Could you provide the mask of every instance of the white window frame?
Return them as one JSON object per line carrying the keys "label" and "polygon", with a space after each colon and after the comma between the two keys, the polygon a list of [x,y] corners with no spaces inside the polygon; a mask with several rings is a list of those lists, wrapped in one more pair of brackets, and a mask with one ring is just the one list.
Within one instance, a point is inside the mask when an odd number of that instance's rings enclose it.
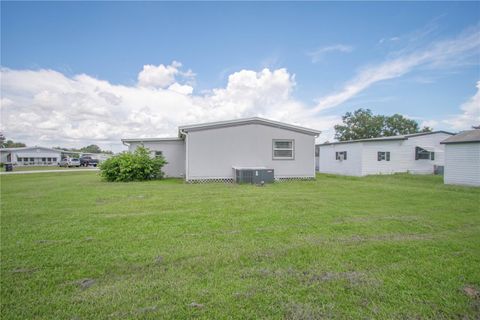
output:
{"label": "white window frame", "polygon": [[[272,142],[272,159],[275,160],[294,160],[295,158],[295,140],[293,139],[273,139]],[[278,150],[291,150],[292,153],[290,157],[280,156],[275,156],[275,151],[277,151]],[[276,142],[291,142],[291,148],[277,148],[276,146]]]}

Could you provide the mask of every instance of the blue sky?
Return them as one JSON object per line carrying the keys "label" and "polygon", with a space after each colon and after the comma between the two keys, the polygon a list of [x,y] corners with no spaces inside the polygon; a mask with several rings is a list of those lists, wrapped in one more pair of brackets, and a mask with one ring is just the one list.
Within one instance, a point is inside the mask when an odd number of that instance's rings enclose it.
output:
{"label": "blue sky", "polygon": [[[362,107],[384,114],[402,113],[440,129],[461,130],[480,120],[477,105],[480,54],[479,42],[480,2],[414,2],[396,3],[360,2],[246,3],[72,2],[31,3],[21,2],[1,2],[2,129],[7,136],[38,144],[82,144],[90,141],[117,149],[119,139],[126,136],[161,136],[175,134],[175,126],[185,123],[255,115],[260,115],[317,127],[325,131],[325,138],[331,138],[332,127],[343,113]],[[172,97],[167,91],[176,83],[186,97]],[[99,97],[112,97],[96,110]],[[94,110],[83,116],[80,110]],[[115,128],[118,123],[125,125],[122,129]],[[271,74],[261,73],[266,68]]]}

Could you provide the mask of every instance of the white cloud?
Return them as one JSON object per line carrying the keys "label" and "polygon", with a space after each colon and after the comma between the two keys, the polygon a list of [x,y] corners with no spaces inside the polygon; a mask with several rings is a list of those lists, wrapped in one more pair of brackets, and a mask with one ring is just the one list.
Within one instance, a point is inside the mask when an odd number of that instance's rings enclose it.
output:
{"label": "white cloud", "polygon": [[480,81],[478,81],[476,85],[477,91],[474,96],[469,99],[469,100],[462,104],[460,108],[463,113],[455,116],[449,119],[442,121],[457,130],[465,130],[470,129],[473,125],[477,126],[480,125]]}
{"label": "white cloud", "polygon": [[[292,97],[292,93],[295,87],[295,77],[285,69],[270,70],[265,68],[259,72],[248,70],[242,70],[229,75],[226,87],[214,89],[202,94],[193,94],[193,87],[186,83],[185,77],[174,72],[173,78],[159,76],[145,77],[145,68],[141,71],[143,84],[131,86],[117,85],[84,74],[69,77],[53,70],[15,70],[3,68],[1,72],[2,86],[1,129],[7,137],[25,142],[30,145],[39,144],[50,146],[66,146],[77,147],[93,143],[119,151],[123,148],[119,139],[130,137],[158,137],[176,135],[178,125],[253,116],[261,116],[281,121],[285,121],[323,130],[330,128],[341,119],[337,116],[312,117],[307,106]],[[175,63],[160,70],[179,70],[180,64]],[[154,76],[162,74],[155,71]],[[178,79],[183,78],[183,83]]]}
{"label": "white cloud", "polygon": [[429,127],[434,129],[439,123],[438,121],[434,120],[425,120],[421,122],[420,125],[421,128],[425,127]]}
{"label": "white cloud", "polygon": [[184,72],[179,69],[183,66],[180,62],[174,61],[170,65],[164,66],[166,65],[161,64],[157,66],[151,65],[144,65],[143,69],[138,75],[138,85],[144,87],[161,88],[165,88],[173,84],[176,80],[176,76],[182,76],[186,78],[192,78],[196,75],[190,70]]}
{"label": "white cloud", "polygon": [[341,44],[334,44],[336,45],[332,45],[320,48],[312,52],[307,53],[311,58],[313,63],[316,63],[322,61],[326,54],[334,52],[347,53],[353,51],[353,47],[347,45]]}
{"label": "white cloud", "polygon": [[444,67],[458,66],[460,64],[468,63],[471,57],[478,59],[478,50],[480,50],[480,32],[478,28],[474,28],[466,31],[454,39],[436,42],[426,48],[414,51],[408,54],[403,54],[396,58],[377,65],[367,67],[362,70],[338,92],[319,99],[315,111],[319,111],[338,106],[354,97],[374,84],[378,82],[403,76],[417,67],[424,66],[437,68]]}

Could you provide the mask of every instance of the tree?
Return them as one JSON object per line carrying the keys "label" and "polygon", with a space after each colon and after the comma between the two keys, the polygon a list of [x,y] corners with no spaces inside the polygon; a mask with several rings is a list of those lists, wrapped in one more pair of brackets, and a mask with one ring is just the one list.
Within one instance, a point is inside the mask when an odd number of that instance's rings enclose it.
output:
{"label": "tree", "polygon": [[6,140],[6,138],[3,133],[0,133],[0,147],[3,148],[13,148],[22,147],[26,147],[26,144],[19,142],[15,142],[12,140]]}
{"label": "tree", "polygon": [[341,141],[360,139],[365,139],[378,137],[400,135],[421,132],[431,132],[432,128],[425,127],[420,130],[418,123],[399,114],[395,114],[391,116],[378,115],[374,115],[370,109],[363,109],[361,108],[353,112],[347,112],[342,118],[343,124],[335,125],[335,138]]}
{"label": "tree", "polygon": [[88,153],[101,153],[102,151],[100,147],[97,145],[93,144],[88,146],[87,146],[80,149],[80,151]]}

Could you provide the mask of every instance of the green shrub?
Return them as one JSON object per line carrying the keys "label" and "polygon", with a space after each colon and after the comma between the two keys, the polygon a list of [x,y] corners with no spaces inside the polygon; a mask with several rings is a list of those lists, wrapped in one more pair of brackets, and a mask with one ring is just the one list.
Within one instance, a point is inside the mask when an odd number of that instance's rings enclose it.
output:
{"label": "green shrub", "polygon": [[111,157],[100,164],[101,175],[106,181],[117,182],[140,181],[158,179],[163,178],[164,174],[161,169],[167,163],[163,157],[157,157],[153,158],[151,157],[148,149],[144,147],[138,147],[134,153],[124,152],[118,155]]}

